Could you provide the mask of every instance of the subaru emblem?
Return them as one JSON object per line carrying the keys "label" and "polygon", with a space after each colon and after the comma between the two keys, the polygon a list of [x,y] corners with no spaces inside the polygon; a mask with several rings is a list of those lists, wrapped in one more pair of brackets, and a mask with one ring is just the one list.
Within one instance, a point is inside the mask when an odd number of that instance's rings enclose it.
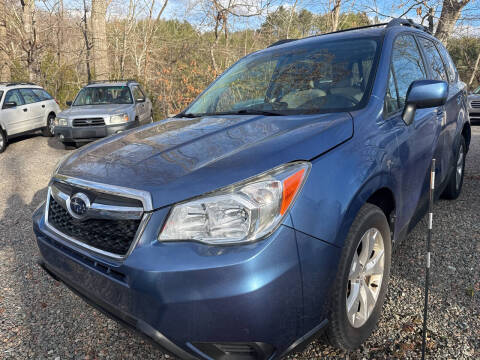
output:
{"label": "subaru emblem", "polygon": [[80,193],[76,193],[68,199],[66,204],[69,214],[73,217],[77,219],[81,219],[85,218],[90,207],[90,201],[87,195]]}

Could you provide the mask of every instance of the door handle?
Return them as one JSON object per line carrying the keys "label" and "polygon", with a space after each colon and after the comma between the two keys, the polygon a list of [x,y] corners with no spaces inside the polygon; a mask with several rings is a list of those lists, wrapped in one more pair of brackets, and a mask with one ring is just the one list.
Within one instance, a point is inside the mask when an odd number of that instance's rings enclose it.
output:
{"label": "door handle", "polygon": [[26,112],[28,111],[28,108],[24,108],[23,111]]}

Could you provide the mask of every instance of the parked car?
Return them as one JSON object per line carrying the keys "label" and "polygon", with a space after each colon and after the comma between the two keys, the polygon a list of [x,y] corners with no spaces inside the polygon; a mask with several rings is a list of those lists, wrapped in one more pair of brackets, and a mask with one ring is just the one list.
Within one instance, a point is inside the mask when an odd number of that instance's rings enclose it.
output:
{"label": "parked car", "polygon": [[355,349],[367,339],[379,319],[388,284],[393,247],[402,241],[427,210],[431,158],[436,158],[436,197],[457,198],[462,189],[465,160],[471,137],[466,107],[466,92],[449,55],[441,43],[415,23],[396,19],[386,24],[322,35],[278,44],[244,57],[208,87],[184,112],[159,124],[152,124],[90,145],[62,160],[53,174],[45,204],[34,213],[33,220],[43,267],[85,299],[115,319],[147,335],[166,350],[183,359],[269,359],[282,357],[324,330],[330,343],[342,349]]}
{"label": "parked car", "polygon": [[55,124],[55,135],[66,145],[76,145],[86,143],[142,125],[153,122],[152,104],[150,100],[137,82],[130,80],[124,81],[99,81],[90,83],[79,92],[73,102],[68,101],[67,104],[70,108],[58,114]]}
{"label": "parked car", "polygon": [[478,87],[478,88],[471,92],[468,97],[468,109],[469,115],[471,122],[476,122],[480,123],[480,87]]}
{"label": "parked car", "polygon": [[32,83],[19,83],[12,82],[8,83],[0,83],[0,154],[6,149],[8,140],[14,137],[38,130],[41,130],[44,136],[53,136],[53,122],[60,109],[55,99],[43,88]]}

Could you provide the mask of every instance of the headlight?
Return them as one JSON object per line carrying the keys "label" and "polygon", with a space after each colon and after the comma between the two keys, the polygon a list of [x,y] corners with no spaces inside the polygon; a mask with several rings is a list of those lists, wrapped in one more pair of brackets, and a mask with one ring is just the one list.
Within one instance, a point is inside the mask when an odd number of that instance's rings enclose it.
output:
{"label": "headlight", "polygon": [[55,121],[55,126],[67,126],[68,124],[67,119],[65,118],[56,118]]}
{"label": "headlight", "polygon": [[271,233],[280,225],[282,220],[294,202],[308,175],[311,165],[307,162],[296,162],[283,165],[253,178],[189,201],[175,205],[172,209],[159,236],[159,241],[173,241],[192,240],[214,245],[223,244],[232,244],[253,242]]}
{"label": "headlight", "polygon": [[120,114],[118,115],[114,115],[110,117],[110,124],[115,124],[124,123],[129,121],[129,118],[127,114]]}

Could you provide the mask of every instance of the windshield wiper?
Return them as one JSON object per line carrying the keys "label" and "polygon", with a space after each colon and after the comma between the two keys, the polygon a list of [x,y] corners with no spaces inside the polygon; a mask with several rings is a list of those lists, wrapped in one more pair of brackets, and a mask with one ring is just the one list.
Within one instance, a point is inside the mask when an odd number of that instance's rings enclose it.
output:
{"label": "windshield wiper", "polygon": [[203,114],[186,113],[180,113],[176,115],[175,114],[174,118],[197,118],[203,116]]}
{"label": "windshield wiper", "polygon": [[275,116],[283,116],[286,114],[273,111],[264,110],[252,109],[241,109],[241,110],[229,112],[219,113],[216,114],[219,115],[256,115]]}

